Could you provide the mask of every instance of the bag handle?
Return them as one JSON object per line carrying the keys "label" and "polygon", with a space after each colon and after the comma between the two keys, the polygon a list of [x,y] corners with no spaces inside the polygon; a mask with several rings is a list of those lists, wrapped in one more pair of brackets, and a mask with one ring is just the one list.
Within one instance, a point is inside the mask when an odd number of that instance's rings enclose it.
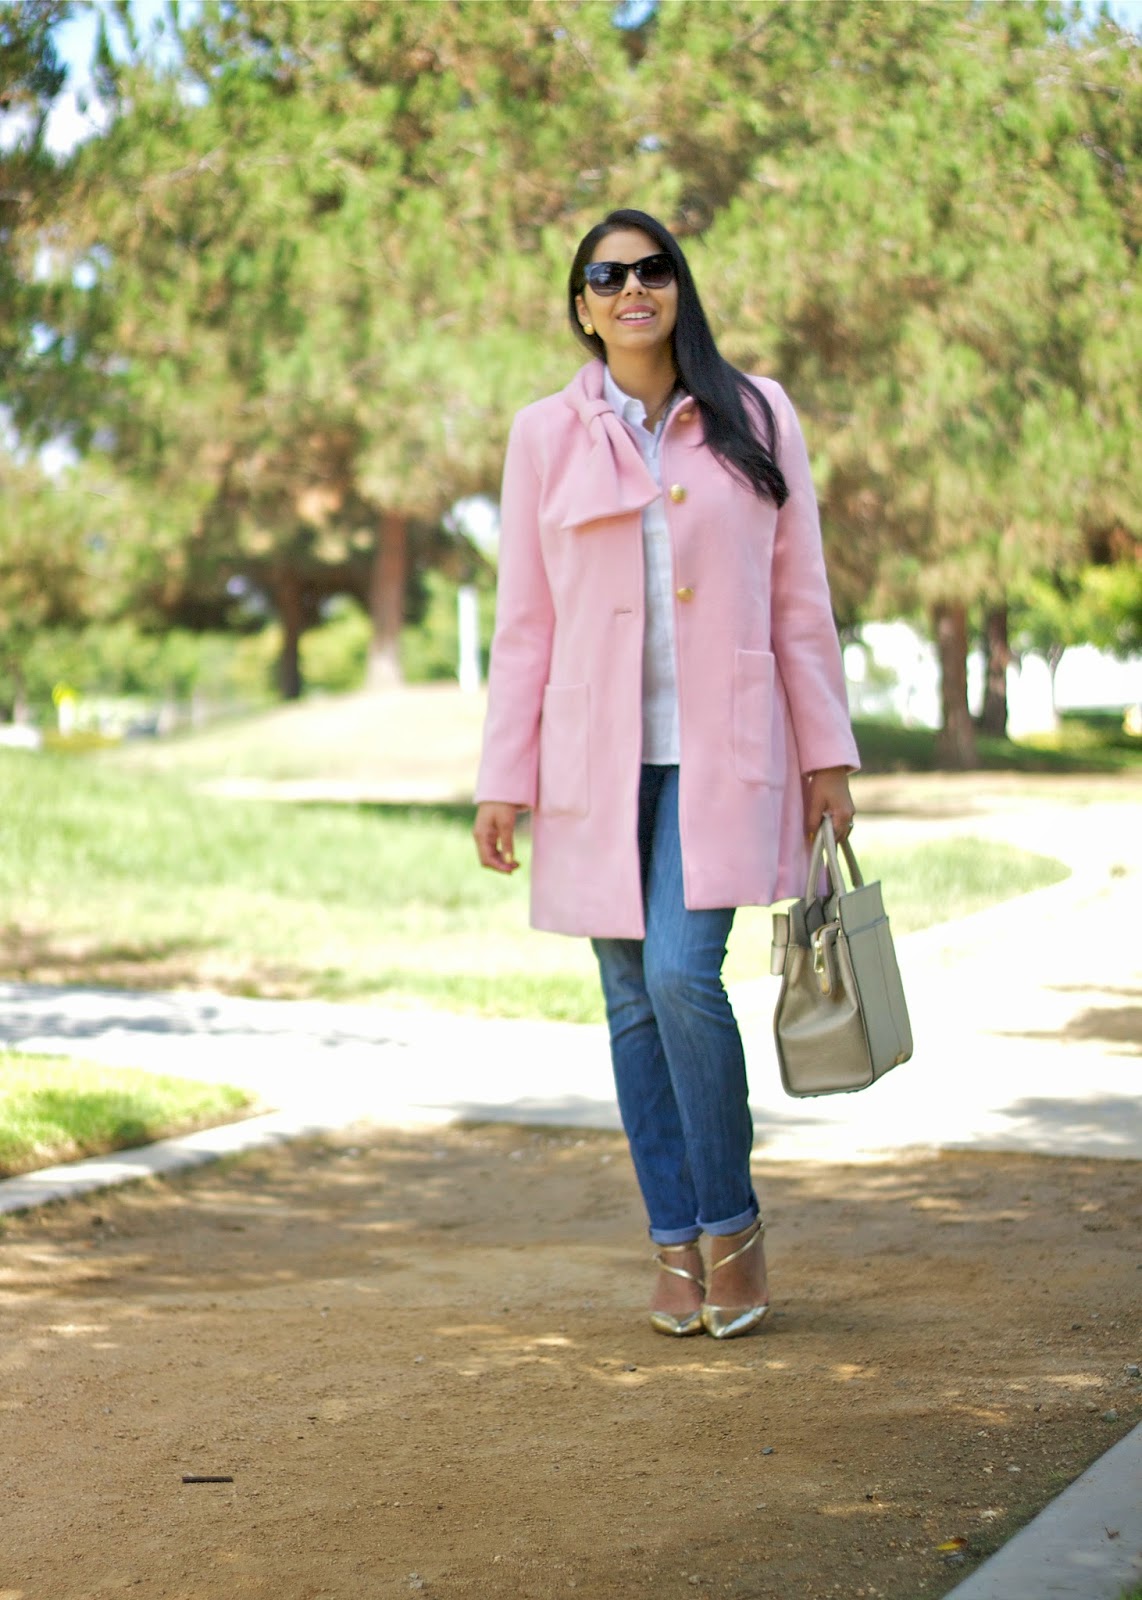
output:
{"label": "bag handle", "polygon": [[[810,856],[805,897],[806,903],[814,899],[822,868],[826,871],[831,891],[835,893],[842,893],[846,887],[838,855],[836,838],[831,816],[826,811],[816,835]],[[847,836],[840,844],[849,871],[851,887],[862,887],[864,881]]]}

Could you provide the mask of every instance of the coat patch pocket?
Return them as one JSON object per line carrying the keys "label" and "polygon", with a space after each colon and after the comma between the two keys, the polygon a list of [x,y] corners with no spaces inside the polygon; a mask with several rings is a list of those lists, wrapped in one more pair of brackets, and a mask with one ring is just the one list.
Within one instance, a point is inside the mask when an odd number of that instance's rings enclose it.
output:
{"label": "coat patch pocket", "polygon": [[738,649],[735,655],[733,691],[733,734],[735,767],[738,778],[746,782],[774,784],[772,741],[775,681],[775,657],[769,652]]}
{"label": "coat patch pocket", "polygon": [[587,815],[589,802],[589,747],[588,724],[589,692],[587,684],[549,685],[544,690],[539,743],[539,810],[548,814]]}

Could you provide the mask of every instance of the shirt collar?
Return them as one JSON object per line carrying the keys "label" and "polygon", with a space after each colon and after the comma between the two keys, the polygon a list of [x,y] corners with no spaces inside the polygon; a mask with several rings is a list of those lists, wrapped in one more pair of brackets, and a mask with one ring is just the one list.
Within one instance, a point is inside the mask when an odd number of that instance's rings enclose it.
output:
{"label": "shirt collar", "polygon": [[615,381],[609,367],[604,367],[603,382],[603,396],[615,412],[628,422],[640,426],[645,422],[646,410],[643,402],[626,394]]}

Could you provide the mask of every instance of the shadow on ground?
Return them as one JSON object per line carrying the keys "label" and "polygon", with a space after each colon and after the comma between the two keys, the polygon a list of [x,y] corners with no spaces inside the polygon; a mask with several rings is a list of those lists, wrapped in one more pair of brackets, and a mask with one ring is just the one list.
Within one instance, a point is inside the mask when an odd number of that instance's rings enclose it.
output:
{"label": "shadow on ground", "polygon": [[[361,1129],[39,1213],[8,1227],[0,1287],[6,1329],[5,1433],[23,1472],[6,1524],[6,1583],[57,1600],[100,1600],[139,1580],[144,1592],[205,1600],[242,1595],[403,1593],[416,1580],[439,1597],[607,1595],[612,1600],[872,1594],[893,1600],[940,1594],[1120,1434],[1142,1410],[1138,1382],[1123,1375],[1134,1349],[1140,1192],[1132,1163],[959,1155],[858,1167],[787,1165],[756,1173],[768,1219],[774,1311],[763,1335],[727,1345],[656,1338],[642,1316],[650,1269],[637,1197],[620,1135],[493,1125],[404,1135]],[[226,1473],[234,1484],[188,1492],[182,1472]],[[964,1566],[949,1568],[937,1547],[954,1536],[967,1540]]]}

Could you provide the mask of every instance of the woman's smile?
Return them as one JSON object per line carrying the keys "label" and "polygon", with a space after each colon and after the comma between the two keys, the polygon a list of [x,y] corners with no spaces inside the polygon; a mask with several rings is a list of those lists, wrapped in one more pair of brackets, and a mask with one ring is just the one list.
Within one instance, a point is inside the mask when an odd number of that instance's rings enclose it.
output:
{"label": "woman's smile", "polygon": [[[624,285],[617,294],[599,294],[587,283],[578,298],[577,304],[581,323],[590,323],[614,358],[626,350],[640,362],[648,358],[657,359],[660,345],[668,354],[678,314],[678,284],[673,278],[662,288],[650,288],[640,282],[636,273],[628,272]],[[631,266],[655,255],[659,248],[657,240],[638,229],[619,228],[602,237],[593,253],[593,260]],[[635,333],[646,336],[633,346],[628,343],[627,336]]]}

